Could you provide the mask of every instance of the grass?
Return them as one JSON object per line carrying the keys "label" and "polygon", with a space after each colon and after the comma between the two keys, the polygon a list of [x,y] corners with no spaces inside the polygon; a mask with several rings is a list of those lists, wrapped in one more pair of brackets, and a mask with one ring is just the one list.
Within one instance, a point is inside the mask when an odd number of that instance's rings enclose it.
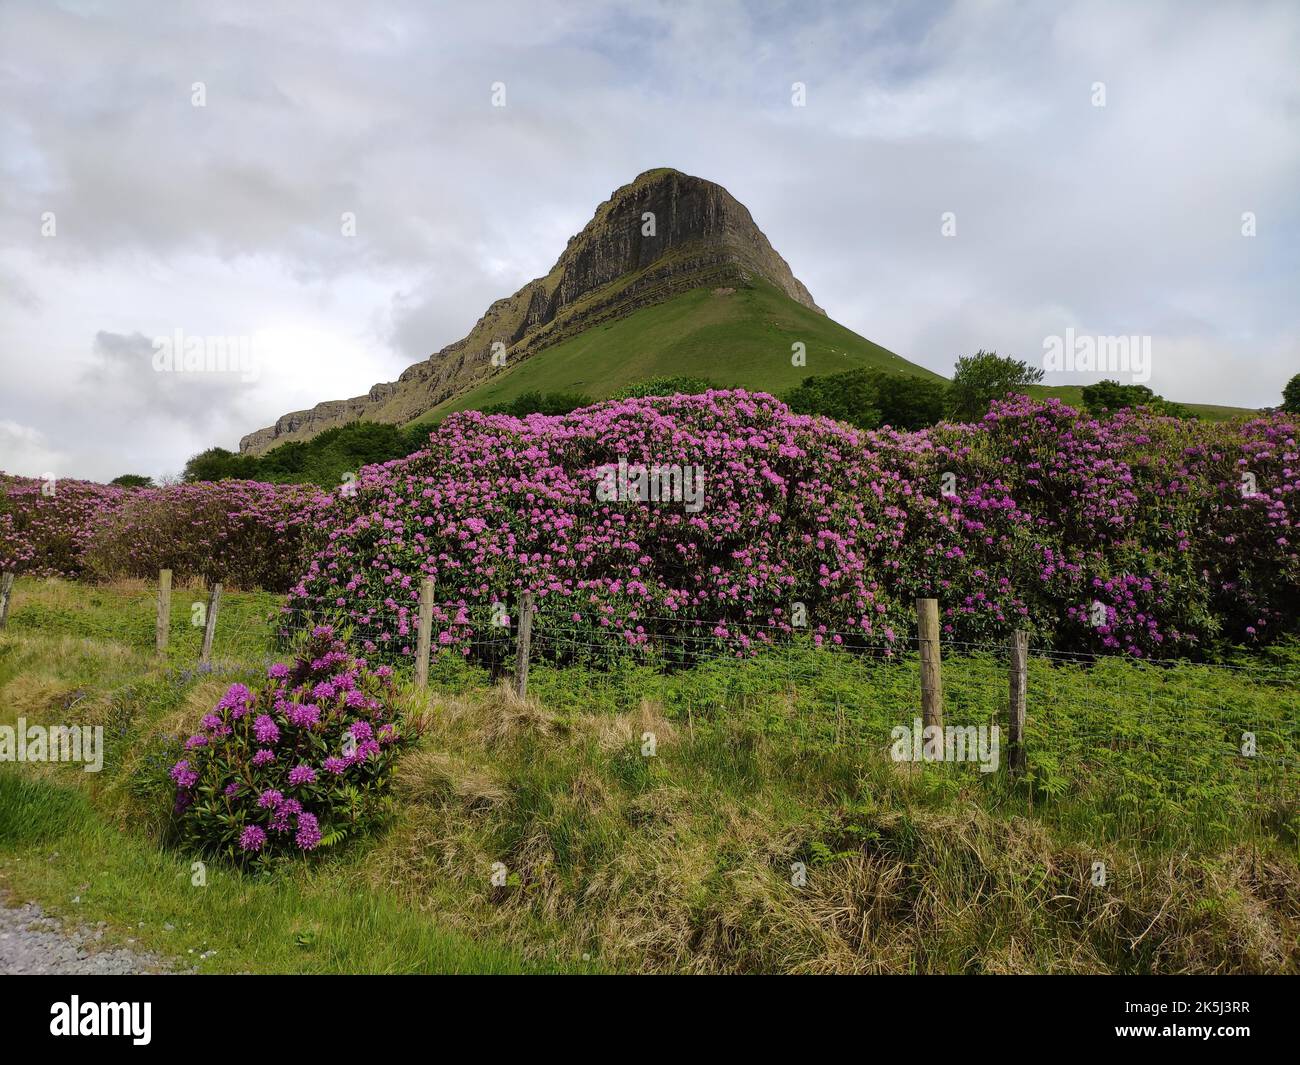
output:
{"label": "grass", "polygon": [[[136,947],[175,957],[206,972],[490,972],[567,971],[581,966],[573,959],[526,962],[518,952],[477,936],[472,927],[457,931],[364,885],[364,849],[318,866],[301,865],[283,878],[263,883],[209,863],[206,887],[193,887],[190,857],[160,847],[169,807],[166,771],[177,755],[178,741],[234,679],[255,683],[274,652],[267,617],[279,598],[261,592],[225,594],[211,671],[196,669],[201,632],[190,625],[189,601],[206,601],[197,589],[174,589],[170,647],[161,659],[153,653],[154,598],[139,581],[100,586],[19,580],[0,650],[0,722],[101,724],[105,728],[106,769],[97,775],[66,765],[0,766],[0,886],[18,899],[35,898],[55,914],[81,921],[105,920],[116,932],[110,943],[132,938]],[[217,955],[197,961],[199,955],[215,947]]]}
{"label": "grass", "polygon": [[[482,688],[435,701],[426,742],[400,769],[403,819],[372,855],[373,876],[415,896],[449,880],[493,910],[493,928],[522,945],[527,921],[551,920],[572,947],[618,969],[701,972],[1003,972],[1295,971],[1300,900],[1293,835],[1247,812],[1229,833],[1189,815],[1177,831],[1160,832],[1152,814],[1143,833],[1121,830],[1122,797],[1086,787],[1058,796],[1004,787],[967,767],[898,765],[857,744],[831,740],[837,720],[800,701],[799,708],[829,735],[799,742],[779,703],[734,691],[730,702],[699,703],[685,720],[650,698],[617,713],[599,705],[578,709],[578,684],[570,681],[568,712],[551,710],[542,691],[565,682],[542,676],[537,702],[520,702],[505,690]],[[493,897],[482,874],[490,861],[502,861],[517,879]],[[1106,863],[1106,887],[1091,886],[1096,862]],[[806,883],[791,882],[796,862],[806,867]],[[647,733],[657,740],[653,758],[642,753]]]}
{"label": "grass", "polygon": [[[155,645],[157,584],[141,580],[122,580],[107,584],[86,584],[57,580],[38,582],[19,580],[15,585],[7,632],[18,635],[37,634],[46,639],[55,636],[108,641],[120,648],[151,653]],[[258,661],[267,654],[268,619],[277,613],[284,598],[274,592],[223,590],[212,658],[240,662]],[[203,640],[203,614],[209,597],[206,588],[196,585],[173,585],[166,663],[179,667],[196,665]],[[124,664],[128,675],[134,675],[137,665],[133,659]]]}
{"label": "grass", "polygon": [[[597,325],[493,376],[486,382],[424,413],[411,424],[432,424],[455,411],[508,402],[529,391],[585,393],[599,400],[626,386],[659,375],[687,375],[709,379],[724,387],[741,387],[780,394],[800,384],[805,377],[865,367],[893,370],[932,378],[937,376],[792,300],[767,282],[755,279],[750,286],[719,291],[709,288],[695,289],[603,325]],[[807,366],[791,366],[792,343],[806,344]]]}
{"label": "grass", "polygon": [[0,771],[0,887],[19,899],[36,898],[50,911],[71,921],[109,924],[108,944],[153,952],[201,972],[330,973],[516,973],[572,967],[526,965],[514,951],[474,939],[467,931],[451,931],[382,893],[366,890],[354,861],[299,868],[275,881],[254,881],[213,863],[203,869],[203,884],[195,883],[197,871],[187,856],[163,850],[120,826],[115,828],[95,812],[85,792]]}
{"label": "grass", "polygon": [[[898,972],[1300,972],[1296,648],[1230,666],[1144,666],[1112,660],[1089,666],[1031,660],[1027,779],[1018,782],[965,765],[895,763],[886,756],[890,728],[915,714],[916,667],[797,645],[755,661],[719,660],[669,674],[630,660],[602,668],[533,666],[528,701],[493,685],[485,671],[451,658],[436,660],[422,743],[398,765],[398,811],[388,829],[366,844],[259,881],[210,865],[207,889],[191,888],[189,858],[159,845],[170,799],[165,774],[176,744],[234,677],[255,677],[270,649],[268,627],[212,676],[151,655],[151,634],[123,616],[138,605],[138,590],[21,581],[9,632],[0,637],[0,719],[103,721],[111,735],[104,773],[29,764],[0,772],[0,885],[82,920],[104,920],[145,947],[190,961],[216,946],[203,971],[397,971]],[[994,655],[949,655],[944,678],[949,723],[985,723],[1003,714],[1006,666]],[[1245,760],[1236,749],[1242,730],[1255,732],[1263,759]],[[257,617],[263,603],[231,593],[232,616]],[[491,883],[495,862],[509,873],[504,887]],[[35,618],[62,619],[48,632]]]}

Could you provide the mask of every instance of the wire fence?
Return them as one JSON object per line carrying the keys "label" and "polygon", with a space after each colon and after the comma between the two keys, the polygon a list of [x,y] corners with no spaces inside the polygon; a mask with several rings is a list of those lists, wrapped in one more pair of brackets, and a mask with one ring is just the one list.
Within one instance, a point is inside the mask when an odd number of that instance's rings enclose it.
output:
{"label": "wire fence", "polygon": [[[850,757],[898,772],[925,772],[944,786],[981,790],[990,801],[1101,810],[1117,834],[1163,832],[1179,826],[1231,836],[1244,828],[1295,839],[1300,824],[1300,670],[1283,663],[1209,665],[1078,654],[1031,646],[1025,666],[1024,770],[1009,772],[1007,744],[1014,687],[1009,644],[942,640],[940,718],[924,705],[919,630],[871,643],[860,632],[790,631],[789,627],[638,614],[636,626],[603,627],[566,607],[492,604],[436,601],[416,587],[390,597],[346,601],[243,591],[220,596],[205,658],[203,651],[213,599],[210,588],[175,589],[163,622],[160,589],[59,585],[25,595],[21,581],[10,594],[8,631],[111,641],[134,652],[120,661],[123,684],[138,678],[144,656],[160,657],[182,675],[246,673],[284,655],[294,635],[324,622],[347,626],[359,655],[395,661],[416,673],[425,654],[429,686],[453,693],[519,678],[522,651],[529,691],[555,713],[630,712],[649,704],[693,744],[736,745],[753,736],[795,760]],[[520,612],[532,618],[528,640],[520,641]]]}
{"label": "wire fence", "polygon": [[[754,735],[800,759],[851,758],[936,772],[950,786],[980,789],[988,800],[1084,807],[1116,834],[1215,834],[1275,830],[1294,839],[1300,826],[1300,687],[1295,667],[1263,664],[1214,666],[1078,654],[1031,646],[1025,665],[1024,771],[1012,775],[1005,760],[1013,687],[1009,644],[943,640],[938,707],[925,707],[920,626],[887,640],[854,631],[815,630],[743,621],[706,621],[624,607],[619,621],[551,599],[535,607],[525,594],[512,617],[502,604],[429,603],[428,626],[440,634],[429,650],[434,684],[454,688],[511,675],[554,712],[633,712],[646,703],[686,730],[689,742],[739,745]],[[397,599],[297,601],[304,616],[342,617],[371,636],[365,650],[418,656],[419,590],[407,589]],[[532,620],[522,646],[519,622],[526,611]]]}

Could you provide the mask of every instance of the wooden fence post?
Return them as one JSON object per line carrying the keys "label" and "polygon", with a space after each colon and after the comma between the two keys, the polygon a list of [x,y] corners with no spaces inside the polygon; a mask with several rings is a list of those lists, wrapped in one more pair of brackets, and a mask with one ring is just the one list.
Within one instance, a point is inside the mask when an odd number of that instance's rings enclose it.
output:
{"label": "wooden fence post", "polygon": [[169,636],[172,574],[171,569],[160,569],[159,574],[159,582],[157,604],[156,627],[156,653],[163,654],[166,650]]}
{"label": "wooden fence post", "polygon": [[1009,767],[1012,774],[1024,773],[1026,766],[1026,751],[1024,745],[1024,732],[1027,692],[1027,670],[1028,632],[1021,630],[1012,632],[1010,647],[1008,744]]}
{"label": "wooden fence post", "polygon": [[515,687],[517,695],[522,699],[526,696],[531,644],[531,631],[534,600],[531,591],[523,591],[520,599],[517,636],[517,648],[515,678]]}
{"label": "wooden fence post", "polygon": [[425,578],[421,586],[416,673],[416,685],[422,689],[427,688],[431,649],[432,616],[434,585],[432,578]]}
{"label": "wooden fence post", "polygon": [[15,575],[13,571],[5,571],[0,577],[0,631],[5,628],[7,621]]}
{"label": "wooden fence post", "polygon": [[931,598],[917,598],[916,605],[918,620],[918,637],[920,665],[923,726],[943,727],[943,707],[938,600]]}
{"label": "wooden fence post", "polygon": [[207,665],[210,661],[223,585],[219,582],[214,583],[210,592],[207,608],[204,634],[200,658],[200,665]]}

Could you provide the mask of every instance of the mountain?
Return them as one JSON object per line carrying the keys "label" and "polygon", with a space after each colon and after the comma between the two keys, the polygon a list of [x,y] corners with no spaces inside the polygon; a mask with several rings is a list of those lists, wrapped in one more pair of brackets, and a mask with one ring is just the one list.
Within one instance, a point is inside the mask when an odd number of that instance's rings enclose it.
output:
{"label": "mountain", "polygon": [[[365,396],[321,403],[310,410],[291,413],[241,439],[240,452],[256,455],[287,441],[308,439],[326,429],[360,419],[397,424],[436,419],[445,412],[509,399],[531,389],[581,391],[599,399],[626,384],[661,374],[692,374],[722,385],[781,391],[812,373],[831,373],[857,366],[885,367],[928,377],[936,376],[831,321],[759,229],[747,209],[720,185],[669,168],[644,172],[601,204],[586,227],[570,240],[551,271],[491,305],[467,336],[405,370],[396,382],[375,384]],[[791,344],[806,345],[808,367],[791,366]]]}
{"label": "mountain", "polygon": [[[940,379],[833,321],[822,313],[794,302],[764,279],[755,277],[728,287],[691,289],[614,321],[598,324],[547,349],[544,353],[443,402],[415,420],[422,423],[436,422],[450,412],[507,403],[526,392],[583,394],[600,399],[624,387],[659,375],[700,377],[719,385],[782,394],[813,374],[832,374],[859,367],[894,370]],[[792,343],[804,343],[808,364],[799,367],[791,363]]]}

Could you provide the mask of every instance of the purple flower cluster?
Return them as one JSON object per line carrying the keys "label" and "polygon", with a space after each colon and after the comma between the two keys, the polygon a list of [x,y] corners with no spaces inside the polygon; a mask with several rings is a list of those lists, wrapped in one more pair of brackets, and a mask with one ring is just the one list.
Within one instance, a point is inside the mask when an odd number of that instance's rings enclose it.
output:
{"label": "purple flower cluster", "polygon": [[180,760],[172,768],[169,774],[180,790],[187,790],[191,788],[197,783],[199,773],[192,769],[189,760]]}
{"label": "purple flower cluster", "polygon": [[267,835],[264,829],[256,825],[247,825],[242,830],[239,840],[239,846],[242,851],[251,852],[261,851],[267,840]]}
{"label": "purple flower cluster", "polygon": [[298,827],[295,837],[295,843],[300,849],[307,851],[315,849],[321,843],[322,835],[316,816],[309,814],[301,814],[298,819]]}
{"label": "purple flower cluster", "polygon": [[233,719],[238,719],[249,712],[253,704],[253,695],[245,685],[236,683],[231,686],[218,703],[216,709],[219,712],[227,709]]}
{"label": "purple flower cluster", "polygon": [[317,849],[325,835],[322,825],[346,826],[349,837],[372,821],[381,809],[391,767],[402,745],[403,732],[395,718],[392,682],[353,658],[329,628],[318,628],[298,661],[269,671],[266,685],[256,694],[243,685],[233,684],[185,744],[186,756],[170,770],[177,789],[176,813],[184,836],[196,845],[247,858],[272,855],[284,849],[300,852]]}

